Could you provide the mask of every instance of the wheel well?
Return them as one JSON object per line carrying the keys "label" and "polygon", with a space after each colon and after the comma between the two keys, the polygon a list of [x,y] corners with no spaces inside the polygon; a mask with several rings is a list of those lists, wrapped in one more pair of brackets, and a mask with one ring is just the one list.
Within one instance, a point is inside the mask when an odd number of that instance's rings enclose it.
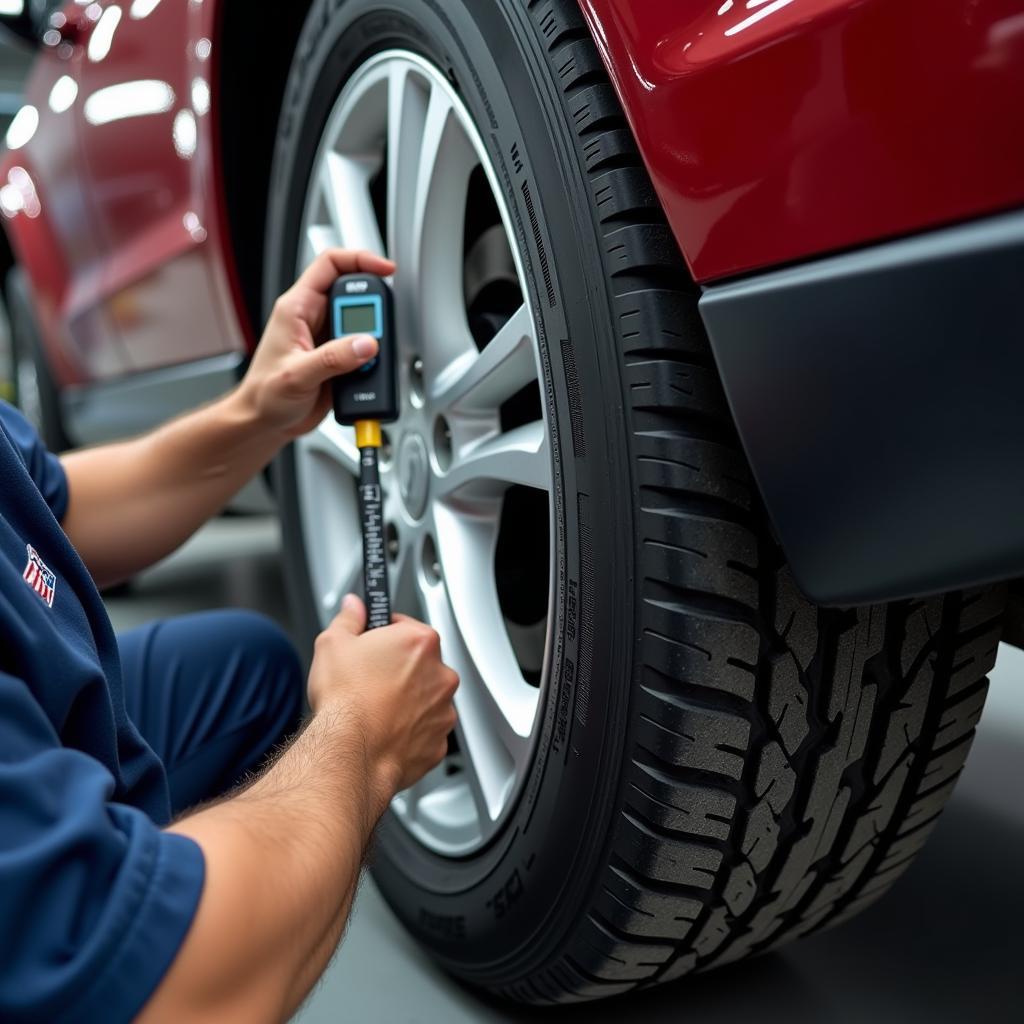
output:
{"label": "wheel well", "polygon": [[266,208],[278,117],[297,40],[313,0],[299,0],[274,7],[272,45],[267,35],[267,19],[256,16],[241,0],[224,0],[220,25],[221,53],[218,86],[219,106],[219,134],[225,203],[235,265],[252,336],[258,336],[264,313],[262,286]]}
{"label": "wheel well", "polygon": [[8,274],[17,262],[9,239],[6,231],[0,226],[0,291],[4,288]]}
{"label": "wheel well", "polygon": [[0,226],[0,400],[14,401],[14,388],[13,384],[14,370],[11,331],[6,305],[7,276],[15,263],[13,251],[5,230]]}

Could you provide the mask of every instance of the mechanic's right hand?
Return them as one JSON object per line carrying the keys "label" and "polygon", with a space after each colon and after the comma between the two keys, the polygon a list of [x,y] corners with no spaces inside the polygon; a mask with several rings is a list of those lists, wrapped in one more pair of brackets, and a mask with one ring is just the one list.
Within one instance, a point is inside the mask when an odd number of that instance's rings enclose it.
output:
{"label": "mechanic's right hand", "polygon": [[308,683],[308,698],[314,713],[335,711],[358,720],[381,812],[394,794],[412,785],[443,759],[447,752],[447,738],[457,722],[452,700],[459,683],[458,674],[442,662],[438,634],[430,627],[404,616],[395,616],[393,625],[365,633],[366,608],[359,598],[349,594],[331,625],[318,637]]}

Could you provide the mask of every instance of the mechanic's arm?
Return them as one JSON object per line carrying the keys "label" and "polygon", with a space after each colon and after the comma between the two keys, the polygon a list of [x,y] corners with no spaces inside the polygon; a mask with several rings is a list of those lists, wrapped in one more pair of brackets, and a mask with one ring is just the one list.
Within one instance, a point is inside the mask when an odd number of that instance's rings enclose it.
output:
{"label": "mechanic's arm", "polygon": [[97,582],[104,586],[123,580],[172,552],[218,511],[291,440],[315,428],[331,407],[329,379],[357,368],[377,353],[373,338],[339,338],[316,349],[313,341],[325,324],[328,291],[339,275],[358,271],[386,275],[394,272],[394,264],[372,254],[331,250],[319,256],[293,287],[279,299],[246,377],[230,395],[138,439],[69,454],[62,460],[68,477],[70,500],[63,527]]}
{"label": "mechanic's arm", "polygon": [[170,830],[196,840],[206,860],[206,883],[194,923],[171,969],[138,1020],[145,1023],[173,1021],[258,1024],[286,1020],[299,1007],[327,965],[343,933],[371,832],[394,793],[412,784],[443,758],[455,719],[452,700],[459,679],[440,660],[438,635],[424,625],[403,619],[390,627],[364,634],[365,607],[351,596],[333,625],[318,641],[308,691],[315,715],[308,728],[260,779],[239,795],[180,820]]}

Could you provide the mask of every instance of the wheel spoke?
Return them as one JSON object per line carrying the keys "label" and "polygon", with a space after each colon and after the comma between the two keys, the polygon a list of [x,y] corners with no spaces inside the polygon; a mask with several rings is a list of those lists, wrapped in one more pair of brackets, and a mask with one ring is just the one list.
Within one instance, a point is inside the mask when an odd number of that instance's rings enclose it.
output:
{"label": "wheel spoke", "polygon": [[343,247],[351,249],[364,249],[381,255],[385,250],[370,193],[370,183],[376,168],[372,161],[329,152],[326,156],[321,174],[321,186],[331,223]]}
{"label": "wheel spoke", "polygon": [[336,421],[333,413],[329,413],[317,428],[299,442],[309,450],[327,457],[332,460],[354,477],[358,478],[360,470],[360,455],[355,443],[354,430],[340,426]]}
{"label": "wheel spoke", "polygon": [[518,764],[525,752],[525,742],[531,733],[537,702],[537,690],[525,682],[508,635],[492,573],[483,578],[478,567],[493,564],[499,527],[499,517],[465,513],[440,506],[435,511],[435,527],[440,558],[450,605],[462,644],[477,667],[476,679],[485,687],[498,719],[499,730],[507,749]]}
{"label": "wheel spoke", "polygon": [[338,614],[343,598],[349,593],[361,593],[363,589],[363,581],[362,576],[363,564],[361,546],[355,542],[349,547],[348,555],[343,562],[337,581],[321,598],[321,621],[328,621]]}
{"label": "wheel spoke", "polygon": [[416,278],[417,319],[426,379],[434,380],[451,362],[476,349],[466,315],[463,292],[463,246],[457,240],[463,236],[470,175],[479,162],[476,152],[460,124],[452,100],[436,84],[431,91],[425,119],[412,204],[412,271]]}
{"label": "wheel spoke", "polygon": [[524,303],[480,353],[470,352],[451,364],[433,386],[432,404],[436,409],[472,412],[492,412],[527,384],[537,379],[538,370],[534,353],[534,324],[528,308]]}
{"label": "wheel spoke", "polygon": [[419,164],[427,111],[427,93],[421,82],[403,64],[395,63],[390,70],[388,98],[388,209],[387,226],[389,255],[399,265],[399,276],[414,269],[411,233],[406,228],[413,220]]}
{"label": "wheel spoke", "polygon": [[437,494],[442,498],[455,496],[486,499],[500,496],[509,486],[518,485],[545,490],[551,489],[551,465],[545,427],[543,421],[535,421],[506,432],[496,434],[471,446],[460,454],[452,468],[437,481]]}
{"label": "wheel spoke", "polygon": [[330,248],[338,247],[342,244],[340,237],[335,229],[328,225],[315,224],[307,228],[301,254],[301,265],[298,270],[304,270],[321,253]]}
{"label": "wheel spoke", "polygon": [[454,699],[459,720],[457,734],[463,753],[467,775],[485,822],[495,821],[502,810],[508,790],[514,779],[517,762],[524,758],[528,747],[528,737],[520,736],[505,715],[482,677],[466,644],[453,611],[444,584],[437,584],[423,588],[431,622],[441,635],[443,657],[459,674],[461,683]]}
{"label": "wheel spoke", "polygon": [[428,610],[424,603],[417,577],[417,554],[413,543],[407,542],[400,546],[398,554],[390,574],[392,604],[395,611],[420,619],[425,619],[428,615]]}

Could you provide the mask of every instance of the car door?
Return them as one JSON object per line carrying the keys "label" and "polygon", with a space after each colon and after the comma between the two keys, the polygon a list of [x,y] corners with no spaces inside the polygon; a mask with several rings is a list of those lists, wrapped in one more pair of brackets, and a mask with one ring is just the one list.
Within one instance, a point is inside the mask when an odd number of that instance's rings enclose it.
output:
{"label": "car door", "polygon": [[[52,29],[43,39],[44,26],[60,24],[65,12],[81,16],[81,8],[64,0],[36,0],[33,6],[40,36],[20,107],[7,134],[2,170],[0,210],[4,213],[6,232],[28,281],[47,358],[59,384],[82,384],[124,373],[124,354],[102,309],[90,297],[90,285],[103,252],[84,179],[83,155],[78,142],[80,114],[79,79],[82,48],[69,42],[70,31]],[[89,19],[79,18],[77,23],[85,29]]]}
{"label": "car door", "polygon": [[82,94],[80,136],[92,212],[98,226],[103,250],[94,298],[105,309],[125,349],[130,373],[168,367],[244,349],[219,248],[215,243],[216,201],[213,134],[210,125],[212,4],[188,0],[103,0],[90,8],[98,16],[82,48],[80,78]]}

